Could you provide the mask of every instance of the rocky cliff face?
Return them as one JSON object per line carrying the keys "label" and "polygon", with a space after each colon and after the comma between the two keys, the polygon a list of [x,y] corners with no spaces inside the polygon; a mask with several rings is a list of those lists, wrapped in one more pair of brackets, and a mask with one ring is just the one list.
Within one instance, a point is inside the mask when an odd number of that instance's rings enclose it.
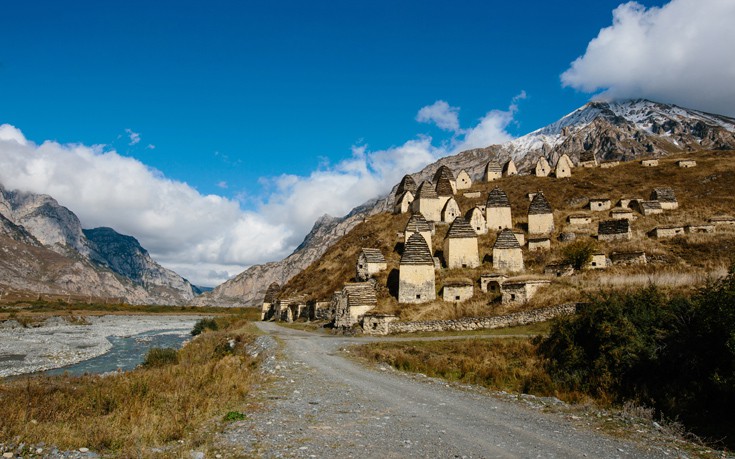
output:
{"label": "rocky cliff face", "polygon": [[[591,102],[550,125],[504,144],[466,151],[439,160],[412,175],[416,181],[431,180],[436,170],[443,164],[456,172],[464,168],[474,180],[481,178],[487,161],[494,159],[502,163],[513,158],[520,173],[529,172],[539,157],[544,156],[553,166],[561,155],[566,154],[577,164],[581,153],[593,153],[598,161],[631,160],[641,156],[661,156],[703,149],[735,149],[735,119],[644,100],[619,102]],[[243,305],[257,305],[261,302],[267,286],[274,281],[282,285],[321,256],[336,241],[368,216],[392,209],[395,186],[389,194],[358,207],[343,218],[321,217],[301,245],[288,257],[281,261],[252,267],[209,292],[197,298],[197,303],[226,306]]]}
{"label": "rocky cliff face", "polygon": [[4,253],[0,265],[0,282],[5,289],[53,294],[110,298],[137,304],[183,304],[195,297],[192,287],[185,279],[155,263],[134,238],[122,235],[109,228],[83,230],[77,216],[48,196],[6,190],[0,185],[0,249]]}

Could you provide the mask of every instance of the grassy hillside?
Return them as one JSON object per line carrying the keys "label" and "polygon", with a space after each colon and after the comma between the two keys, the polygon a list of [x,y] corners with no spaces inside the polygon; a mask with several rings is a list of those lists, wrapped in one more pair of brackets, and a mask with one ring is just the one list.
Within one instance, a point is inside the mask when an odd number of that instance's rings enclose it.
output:
{"label": "grassy hillside", "polygon": [[[523,248],[527,275],[542,275],[545,264],[560,260],[566,243],[559,242],[557,237],[561,231],[574,231],[579,239],[590,240],[596,251],[608,254],[613,251],[644,250],[650,262],[645,266],[609,268],[603,271],[588,271],[569,278],[558,278],[546,292],[542,291],[526,308],[579,299],[587,292],[599,289],[601,285],[620,288],[654,282],[665,288],[680,290],[702,285],[712,273],[723,274],[735,258],[735,229],[719,227],[715,234],[692,235],[662,240],[651,239],[646,233],[658,225],[701,223],[718,214],[735,214],[735,167],[733,151],[708,151],[685,155],[697,161],[697,168],[681,169],[674,162],[680,158],[662,159],[659,167],[645,168],[637,162],[622,163],[614,168],[575,168],[572,177],[563,179],[522,176],[507,177],[490,183],[475,183],[471,190],[459,191],[455,197],[464,213],[474,206],[484,204],[490,190],[498,185],[508,194],[513,211],[514,231],[525,230],[529,202],[528,193],[543,191],[554,210],[556,228],[550,251],[530,253]],[[379,289],[379,311],[399,313],[404,319],[452,318],[469,315],[484,315],[496,313],[500,305],[491,303],[492,298],[481,293],[477,284],[475,299],[459,305],[440,302],[417,306],[399,306],[394,296],[402,242],[396,235],[404,229],[409,216],[383,213],[367,219],[326,252],[323,257],[290,281],[285,287],[286,293],[301,293],[311,299],[325,301],[346,282],[354,280],[356,259],[361,247],[378,247],[387,258],[388,270],[377,277]],[[663,214],[645,217],[637,213],[632,225],[634,236],[631,241],[610,243],[595,240],[598,221],[610,219],[609,212],[590,212],[586,207],[589,197],[609,197],[615,205],[621,197],[649,199],[653,187],[672,186],[679,202],[679,209],[667,211]],[[437,293],[446,279],[464,277],[477,281],[482,273],[493,272],[490,257],[496,233],[479,236],[481,267],[476,269],[442,270],[437,272]],[[566,218],[573,213],[589,213],[593,219],[590,225],[570,227]],[[448,226],[437,225],[433,250],[441,250]],[[465,198],[466,191],[481,191],[481,198]]]}

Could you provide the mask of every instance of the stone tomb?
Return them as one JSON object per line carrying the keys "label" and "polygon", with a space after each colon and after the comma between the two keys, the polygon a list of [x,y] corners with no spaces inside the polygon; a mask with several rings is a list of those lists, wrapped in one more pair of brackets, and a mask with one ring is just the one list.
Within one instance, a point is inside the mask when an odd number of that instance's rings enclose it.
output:
{"label": "stone tomb", "polygon": [[478,207],[473,207],[465,216],[465,218],[469,223],[478,235],[487,234],[488,230],[486,221],[482,210]]}
{"label": "stone tomb", "polygon": [[468,279],[451,279],[446,281],[445,282],[443,288],[443,301],[448,302],[463,302],[472,298],[473,297],[474,289],[472,281]]}
{"label": "stone tomb", "polygon": [[423,215],[419,213],[412,214],[407,223],[404,233],[404,245],[407,243],[409,238],[415,233],[419,233],[424,239],[431,252],[432,248],[432,229],[430,225]]}
{"label": "stone tomb", "polygon": [[424,181],[419,186],[411,206],[412,211],[415,213],[421,213],[427,221],[437,222],[441,220],[441,212],[443,204],[433,186],[430,182]]}
{"label": "stone tomb", "polygon": [[669,238],[686,234],[683,226],[658,226],[649,232],[650,236],[658,239],[665,238]]}
{"label": "stone tomb", "polygon": [[362,321],[364,314],[377,306],[377,299],[374,286],[369,282],[363,282],[361,283],[348,283],[344,285],[341,295],[337,299],[337,303],[335,309],[335,327],[342,328],[348,328]]}
{"label": "stone tomb", "polygon": [[551,240],[547,237],[542,238],[528,238],[528,249],[530,252],[537,251],[550,250],[551,246]]}
{"label": "stone tomb", "polygon": [[480,278],[480,287],[482,292],[486,292],[495,293],[499,294],[502,285],[508,277],[506,275],[498,273],[493,273],[489,274],[482,274]]}
{"label": "stone tomb", "polygon": [[647,159],[641,161],[641,165],[644,167],[655,167],[659,165],[659,160],[657,159]]}
{"label": "stone tomb", "polygon": [[542,192],[538,192],[534,197],[530,204],[528,212],[528,234],[551,234],[554,230],[554,220],[552,208]]}
{"label": "stone tomb", "polygon": [[658,201],[660,204],[662,209],[667,210],[673,210],[678,208],[678,202],[674,192],[672,188],[668,187],[657,187],[652,191],[650,201]]}
{"label": "stone tomb", "polygon": [[457,217],[450,226],[444,241],[444,257],[447,268],[451,269],[460,268],[475,268],[480,266],[477,233],[463,217]]}
{"label": "stone tomb", "polygon": [[486,204],[486,219],[488,230],[501,230],[507,228],[512,228],[512,223],[511,208],[509,200],[505,192],[497,187],[490,191]]}
{"label": "stone tomb", "polygon": [[563,154],[557,162],[555,169],[555,178],[562,178],[571,177],[571,171],[574,166],[571,160],[567,154]]}
{"label": "stone tomb", "polygon": [[594,197],[589,199],[588,207],[592,211],[603,211],[610,210],[612,206],[612,203],[610,199],[606,197]]}
{"label": "stone tomb", "polygon": [[463,169],[457,174],[456,181],[456,190],[463,190],[471,188],[472,184],[472,181],[468,173]]}
{"label": "stone tomb", "polygon": [[543,279],[533,279],[517,281],[509,280],[504,283],[501,288],[502,298],[501,302],[505,305],[520,304],[526,303],[532,299],[540,288],[550,285],[550,281]]}
{"label": "stone tomb", "polygon": [[399,286],[398,299],[399,303],[423,303],[432,301],[436,299],[435,276],[435,267],[433,258],[424,237],[417,233],[413,233],[405,244],[399,267]]}
{"label": "stone tomb", "polygon": [[624,219],[619,220],[612,220],[600,221],[598,224],[598,240],[603,241],[628,240],[632,239],[632,232],[629,221]]}
{"label": "stone tomb", "polygon": [[551,173],[551,168],[546,158],[542,156],[538,160],[535,166],[535,175],[538,177],[546,177]]}
{"label": "stone tomb", "polygon": [[493,246],[493,269],[505,272],[521,272],[525,269],[521,247],[513,232],[509,229],[503,229],[499,234]]}
{"label": "stone tomb", "polygon": [[370,279],[374,275],[387,269],[387,263],[382,253],[379,249],[371,248],[362,248],[362,249],[358,256],[356,266],[356,280],[359,282],[364,282]]}
{"label": "stone tomb", "polygon": [[502,178],[502,168],[497,161],[489,161],[486,166],[484,172],[484,182],[490,182]]}

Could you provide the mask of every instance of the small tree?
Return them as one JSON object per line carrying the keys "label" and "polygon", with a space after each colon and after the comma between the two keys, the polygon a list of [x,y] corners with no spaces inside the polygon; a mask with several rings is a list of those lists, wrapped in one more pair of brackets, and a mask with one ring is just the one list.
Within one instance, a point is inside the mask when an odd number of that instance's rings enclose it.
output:
{"label": "small tree", "polygon": [[594,242],[587,240],[579,240],[570,244],[564,248],[562,254],[564,263],[572,265],[575,270],[581,270],[590,262],[596,249]]}

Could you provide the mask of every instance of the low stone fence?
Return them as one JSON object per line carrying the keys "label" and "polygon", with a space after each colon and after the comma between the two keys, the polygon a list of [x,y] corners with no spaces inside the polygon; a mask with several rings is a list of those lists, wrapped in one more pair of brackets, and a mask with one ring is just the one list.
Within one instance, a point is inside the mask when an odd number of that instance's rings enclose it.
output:
{"label": "low stone fence", "polygon": [[403,322],[393,320],[385,320],[389,316],[383,316],[383,321],[376,317],[381,323],[374,326],[364,327],[364,333],[372,335],[383,335],[399,333],[456,331],[503,328],[547,321],[561,315],[572,314],[576,311],[577,303],[568,303],[556,306],[507,314],[499,316],[489,317],[462,318],[456,320]]}

